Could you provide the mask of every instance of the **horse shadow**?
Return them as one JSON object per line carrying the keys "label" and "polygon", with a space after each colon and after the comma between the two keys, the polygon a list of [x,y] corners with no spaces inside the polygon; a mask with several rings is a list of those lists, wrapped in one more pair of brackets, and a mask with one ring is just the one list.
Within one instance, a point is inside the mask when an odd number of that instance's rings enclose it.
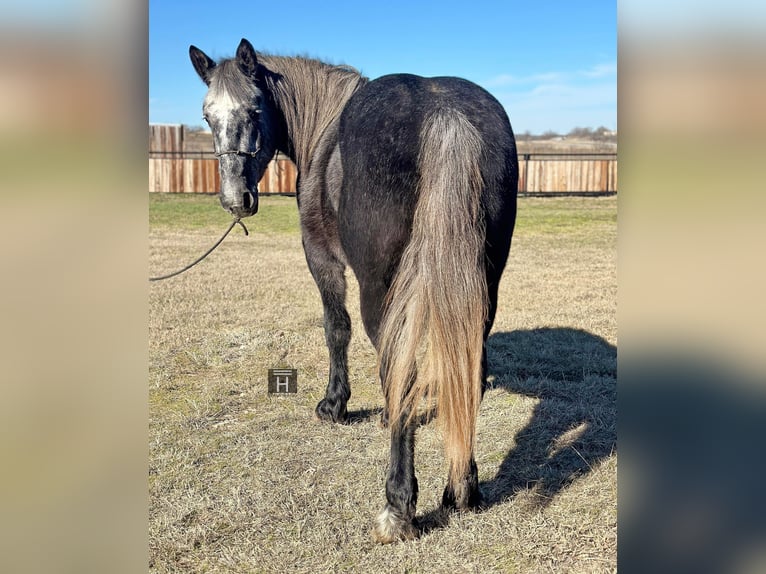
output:
{"label": "horse shadow", "polygon": [[488,375],[495,378],[488,388],[499,388],[539,400],[528,423],[515,434],[513,447],[508,451],[494,477],[479,484],[486,508],[501,503],[521,490],[532,491],[539,506],[546,506],[560,492],[578,478],[591,472],[599,463],[616,451],[616,376],[617,348],[600,337],[583,330],[568,328],[539,328],[537,329],[495,333],[487,340]]}
{"label": "horse shadow", "polygon": [[353,425],[365,423],[377,418],[379,419],[383,411],[383,407],[378,407],[374,408],[364,408],[348,411],[346,424]]}

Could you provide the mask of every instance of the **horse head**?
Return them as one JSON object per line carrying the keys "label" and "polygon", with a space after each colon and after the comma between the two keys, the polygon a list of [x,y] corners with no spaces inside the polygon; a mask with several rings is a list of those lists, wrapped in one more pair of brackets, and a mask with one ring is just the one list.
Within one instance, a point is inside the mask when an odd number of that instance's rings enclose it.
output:
{"label": "horse head", "polygon": [[203,103],[203,116],[212,131],[216,156],[219,160],[221,187],[220,201],[224,208],[238,218],[254,215],[258,209],[258,184],[276,150],[272,127],[273,108],[264,88],[265,68],[259,64],[254,47],[245,39],[241,39],[235,58],[225,59],[217,63],[193,45],[189,47],[190,58],[195,70],[209,88]]}

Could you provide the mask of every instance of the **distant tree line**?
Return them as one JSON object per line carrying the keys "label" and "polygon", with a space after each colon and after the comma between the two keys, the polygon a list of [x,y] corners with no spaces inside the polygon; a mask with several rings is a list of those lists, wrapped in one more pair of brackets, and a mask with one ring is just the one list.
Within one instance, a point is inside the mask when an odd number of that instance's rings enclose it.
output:
{"label": "distant tree line", "polygon": [[520,134],[516,134],[516,139],[520,141],[538,141],[556,139],[565,139],[569,138],[576,139],[583,139],[595,141],[612,142],[617,142],[617,135],[611,130],[603,126],[594,129],[585,127],[575,127],[566,134],[561,134],[551,130],[547,130],[541,134],[531,134],[528,130]]}

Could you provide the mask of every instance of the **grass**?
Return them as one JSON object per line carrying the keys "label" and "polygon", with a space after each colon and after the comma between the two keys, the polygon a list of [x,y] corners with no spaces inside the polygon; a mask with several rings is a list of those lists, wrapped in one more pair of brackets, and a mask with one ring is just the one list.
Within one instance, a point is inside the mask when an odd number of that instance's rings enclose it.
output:
{"label": "grass", "polygon": [[[231,221],[231,217],[220,207],[217,197],[211,194],[167,194],[155,193],[150,195],[149,225],[151,229],[196,230],[205,230],[216,227],[222,229]],[[259,213],[257,218],[247,221],[248,227],[256,223],[258,232],[276,234],[299,233],[299,222],[295,199],[277,196],[262,198],[259,203]]]}
{"label": "grass", "polygon": [[[381,547],[371,541],[368,528],[383,502],[389,436],[377,424],[382,401],[372,348],[364,335],[358,311],[358,290],[350,272],[348,301],[354,332],[349,352],[352,425],[334,426],[313,421],[313,408],[324,393],[328,371],[320,300],[302,253],[294,198],[262,197],[260,212],[248,222],[251,236],[234,231],[207,260],[176,279],[150,284],[150,416],[150,571],[161,572],[613,572],[616,568],[616,198],[526,198],[519,201],[519,219],[509,262],[500,291],[500,308],[488,346],[491,386],[484,398],[479,419],[477,454],[481,486],[490,506],[482,513],[443,517],[436,511],[446,475],[439,434],[432,424],[419,429],[416,456],[420,495],[417,514],[426,531],[418,541]],[[212,196],[151,194],[150,199],[150,272],[157,275],[189,262],[214,242],[230,220]],[[299,394],[272,398],[266,393],[266,369],[286,365],[299,369]]]}

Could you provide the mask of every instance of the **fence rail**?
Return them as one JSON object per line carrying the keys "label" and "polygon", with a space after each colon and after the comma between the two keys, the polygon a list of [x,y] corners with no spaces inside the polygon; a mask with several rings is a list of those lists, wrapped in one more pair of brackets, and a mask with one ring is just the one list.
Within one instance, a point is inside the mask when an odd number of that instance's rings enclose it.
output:
{"label": "fence rail", "polygon": [[[218,162],[212,150],[212,140],[208,134],[190,133],[182,126],[168,125],[150,125],[149,176],[149,192],[216,193],[220,190],[220,177],[218,171]],[[607,195],[617,193],[618,186],[616,153],[547,153],[519,153],[519,180],[518,191],[520,195]],[[285,156],[278,154],[269,164],[259,184],[259,193],[264,194],[295,194],[297,171],[295,165]]]}

